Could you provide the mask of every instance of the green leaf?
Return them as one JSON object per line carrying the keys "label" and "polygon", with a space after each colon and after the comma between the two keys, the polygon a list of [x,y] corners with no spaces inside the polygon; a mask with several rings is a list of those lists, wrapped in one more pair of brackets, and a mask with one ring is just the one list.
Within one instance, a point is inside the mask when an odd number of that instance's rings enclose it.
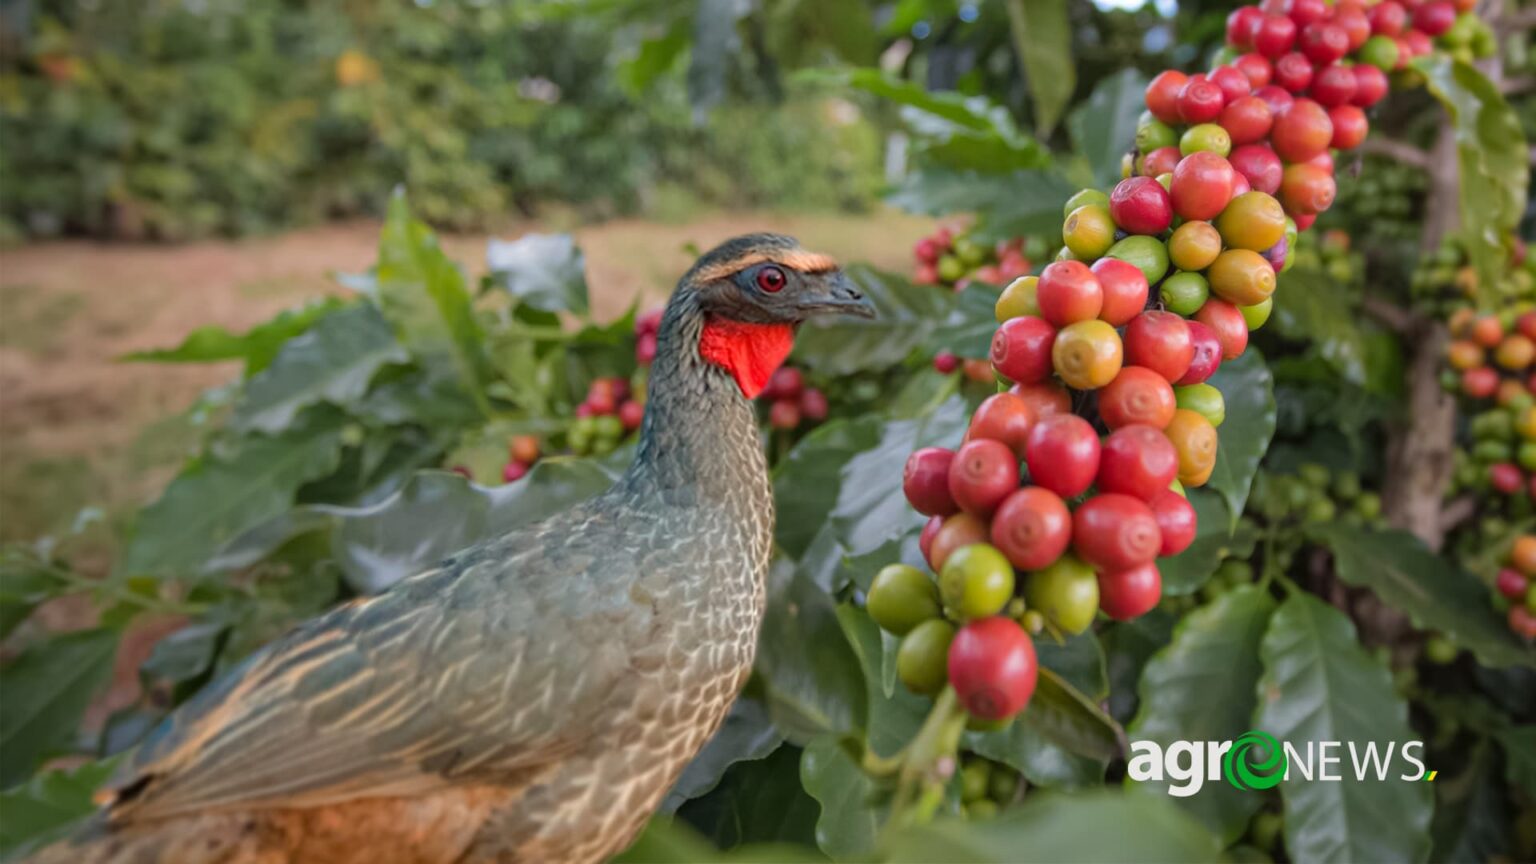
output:
{"label": "green leaf", "polygon": [[973,281],[958,296],[958,303],[941,326],[936,329],[928,341],[928,354],[934,354],[947,350],[961,357],[976,358],[989,357],[992,340],[998,326],[995,315],[995,306],[1000,293],[998,289]]}
{"label": "green leaf", "polygon": [[514,241],[492,240],[488,244],[487,265],[496,284],[527,305],[539,311],[585,315],[589,312],[588,292],[584,272],[584,257],[570,234],[527,234]]}
{"label": "green leaf", "polygon": [[850,555],[864,554],[905,533],[923,521],[921,515],[911,509],[901,491],[902,467],[913,450],[932,445],[956,446],[970,417],[968,407],[963,398],[956,396],[950,398],[929,415],[920,418],[887,422],[877,446],[853,456],[842,468],[837,503],[831,514],[831,521],[841,543]]}
{"label": "green leaf", "polygon": [[738,762],[764,759],[783,744],[783,735],[772,725],[765,705],[757,699],[743,696],[735,701],[720,727],[684,770],[669,792],[660,810],[664,813],[674,812],[686,801],[700,797],[715,788],[730,767]]}
{"label": "green leaf", "polygon": [[1505,757],[1505,775],[1510,785],[1522,787],[1528,795],[1536,796],[1536,725],[1524,725],[1506,728],[1497,734],[1497,739],[1503,748]]}
{"label": "green leaf", "polygon": [[119,760],[113,758],[84,764],[68,770],[50,771],[34,776],[23,785],[0,793],[0,811],[6,815],[0,822],[0,860],[15,860],[66,836],[82,821],[95,813],[97,807],[92,798],[96,790],[110,778]]}
{"label": "green leaf", "polygon": [[1208,382],[1221,391],[1226,403],[1226,421],[1218,428],[1219,442],[1218,456],[1207,487],[1221,494],[1228,507],[1229,526],[1235,528],[1239,516],[1243,511],[1255,474],[1274,434],[1277,414],[1271,374],[1258,350],[1251,345],[1240,357],[1222,364]]}
{"label": "green leaf", "polygon": [[[1132,740],[1149,740],[1166,749],[1176,741],[1232,741],[1251,728],[1260,675],[1259,648],[1276,603],[1266,591],[1251,586],[1234,590],[1187,615],[1175,628],[1172,641],[1149,660],[1139,681],[1140,709],[1128,732]],[[1196,795],[1173,799],[1228,844],[1239,838],[1264,799],[1259,795],[1238,790],[1226,783],[1206,782]],[[1161,797],[1172,783],[1150,781],[1132,786]]]}
{"label": "green leaf", "polygon": [[687,16],[677,16],[660,35],[642,41],[634,57],[617,64],[614,69],[615,80],[633,98],[641,98],[657,80],[677,66],[678,62],[688,48],[691,29],[691,19]]}
{"label": "green leaf", "polygon": [[815,826],[821,807],[801,786],[799,767],[803,751],[792,746],[783,746],[760,759],[735,763],[717,787],[705,797],[688,802],[676,815],[705,833],[706,839],[722,849],[740,850],[758,854],[765,844],[793,844],[806,854],[815,856]]}
{"label": "green leaf", "polygon": [[1100,763],[1107,762],[1122,755],[1124,734],[1119,725],[1100,708],[1097,701],[1073,686],[1054,670],[1041,666],[1036,689],[1029,707],[1029,724],[1050,740],[1072,753]]}
{"label": "green leaf", "polygon": [[824,527],[840,493],[840,469],[854,455],[869,449],[879,442],[883,427],[878,417],[867,415],[852,419],[837,419],[817,428],[800,440],[787,456],[780,460],[773,470],[774,496],[779,505],[776,509],[775,536],[780,547],[793,558],[801,558]]}
{"label": "green leaf", "polygon": [[979,242],[990,242],[1040,234],[1049,236],[1061,229],[1061,203],[1076,190],[1071,183],[1054,171],[1015,171],[1007,173],[951,169],[934,167],[911,172],[887,199],[892,205],[919,214],[939,216],[973,212],[978,217],[970,235]]}
{"label": "green leaf", "polygon": [[320,319],[310,330],[297,336],[283,346],[267,368],[249,378],[229,424],[236,430],[276,433],[288,427],[301,410],[321,401],[349,408],[366,394],[375,375],[385,364],[405,362],[408,358],[384,318],[372,304],[358,304]]}
{"label": "green leaf", "polygon": [[1498,750],[1488,739],[1480,739],[1470,750],[1470,754],[1455,773],[1442,771],[1433,783],[1436,798],[1432,829],[1433,847],[1429,860],[1451,862],[1487,862],[1511,859],[1511,820],[1507,795],[1497,766]]}
{"label": "green leaf", "polygon": [[1161,574],[1164,595],[1179,596],[1193,593],[1203,587],[1225,558],[1247,558],[1256,544],[1256,533],[1251,525],[1239,522],[1234,526],[1227,507],[1218,493],[1209,489],[1195,488],[1187,491],[1187,497],[1197,513],[1197,534],[1190,546],[1177,555],[1162,559],[1157,562]]}
{"label": "green leaf", "polygon": [[245,375],[253,375],[265,368],[287,342],[305,332],[325,317],[348,306],[350,302],[333,296],[280,312],[272,319],[256,326],[242,334],[234,334],[222,327],[206,326],[193,331],[176,348],[147,350],[123,355],[120,360],[132,362],[181,363],[204,363],[238,360],[245,362]]}
{"label": "green leaf", "polygon": [[802,755],[800,776],[803,788],[822,806],[815,833],[820,850],[839,860],[863,856],[872,851],[884,817],[885,808],[872,804],[875,788],[870,778],[838,742],[836,735],[820,735],[808,743]]}
{"label": "green leaf", "polygon": [[801,744],[825,732],[847,733],[864,726],[867,716],[867,689],[858,658],[844,633],[834,601],[799,568],[780,558],[770,570],[767,612],[760,632],[755,670],[760,679],[773,722],[790,741]]}
{"label": "green leaf", "polygon": [[1087,102],[1074,110],[1068,120],[1068,127],[1077,150],[1088,159],[1095,185],[1108,190],[1121,179],[1122,156],[1132,148],[1140,113],[1145,107],[1144,96],[1147,79],[1136,69],[1131,67],[1104,78],[1096,85]]}
{"label": "green leaf", "polygon": [[1106,667],[1110,688],[1108,699],[1109,713],[1120,722],[1129,723],[1139,706],[1137,686],[1146,664],[1155,653],[1171,642],[1173,627],[1179,619],[1165,608],[1158,607],[1143,616],[1124,622],[1114,622],[1103,631],[1103,643],[1106,655]]}
{"label": "green leaf", "polygon": [[0,741],[0,786],[10,786],[23,780],[45,760],[65,750],[73,740],[83,714],[98,690],[110,679],[120,633],[105,628],[58,635],[30,645],[0,670]]}
{"label": "green leaf", "polygon": [[864,609],[843,602],[838,606],[837,613],[850,645],[858,659],[866,687],[868,709],[865,738],[866,746],[883,756],[894,754],[914,738],[932,707],[932,700],[912,694],[902,686],[887,694],[882,679],[887,653],[881,631]]}
{"label": "green leaf", "polygon": [[1070,101],[1076,86],[1076,68],[1072,54],[1073,36],[1066,0],[1007,0],[1011,34],[1033,102],[1036,131],[1042,137],[1048,137]]}
{"label": "green leaf", "polygon": [[121,567],[129,575],[175,576],[199,572],[224,544],[291,509],[298,488],[333,471],[340,461],[343,418],[331,408],[317,408],[304,413],[297,424],[276,436],[252,435],[239,438],[228,453],[214,452],[198,458],[175,478],[158,499],[137,515]]}
{"label": "green leaf", "polygon": [[[1325,862],[1422,861],[1427,856],[1433,796],[1431,784],[1398,779],[1407,763],[1395,755],[1386,781],[1367,771],[1366,780],[1355,780],[1348,741],[1362,747],[1374,742],[1382,751],[1390,741],[1400,747],[1417,737],[1407,722],[1407,705],[1394,690],[1389,670],[1366,653],[1348,616],[1309,594],[1294,592],[1273,613],[1259,653],[1266,669],[1261,681],[1256,727],[1300,749],[1310,742],[1346,741],[1340,751],[1343,781],[1307,780],[1293,763],[1279,787],[1283,803],[1286,850],[1292,860]],[[1314,754],[1314,772],[1321,767]]]}
{"label": "green leaf", "polygon": [[902,106],[902,116],[916,138],[923,162],[929,166],[996,173],[1004,171],[1043,168],[1051,163],[1050,152],[1033,138],[1018,130],[1008,109],[984,97],[969,97],[953,92],[931,92],[916,83],[899,79],[875,69],[855,69],[833,73],[812,73],[801,77],[834,81],[892,101]]}
{"label": "green leaf", "polygon": [[1274,297],[1274,329],[1289,340],[1314,344],[1322,357],[1346,380],[1358,385],[1366,384],[1366,346],[1352,303],[1341,303],[1340,287],[1320,270],[1304,266],[1298,266],[1281,276]]}
{"label": "green leaf", "polygon": [[44,562],[29,554],[24,553],[18,554],[8,549],[0,553],[0,640],[4,639],[22,622],[27,619],[38,605],[53,597],[59,581],[49,573]]}
{"label": "green leaf", "polygon": [[1219,860],[1223,846],[1217,838],[1165,799],[1104,790],[1072,795],[1050,794],[1030,797],[1023,806],[982,822],[946,819],[896,832],[884,846],[889,864],[926,864],[937,861],[965,864],[988,862],[1059,864],[1135,861],[1144,864]]}
{"label": "green leaf", "polygon": [[1309,529],[1310,536],[1333,551],[1337,576],[1347,584],[1371,589],[1382,601],[1407,613],[1417,627],[1442,633],[1490,666],[1536,665],[1536,651],[1520,642],[1488,602],[1488,590],[1477,580],[1428,550],[1420,539],[1402,530],[1377,531],[1327,524]]}
{"label": "green leaf", "polygon": [[612,859],[613,864],[769,864],[776,861],[785,864],[807,864],[826,861],[824,857],[807,848],[786,844],[754,844],[723,852],[714,848],[696,831],[681,821],[665,817],[657,817],[652,819],[632,846]]}
{"label": "green leaf", "polygon": [[397,192],[391,199],[380,239],[376,276],[378,304],[403,343],[415,357],[450,356],[467,392],[479,402],[483,402],[483,386],[487,376],[482,333],[462,273],[440,248],[433,232],[423,223],[412,218],[404,194]]}
{"label": "green leaf", "polygon": [[1496,285],[1503,273],[1507,259],[1502,237],[1516,228],[1525,212],[1529,175],[1529,152],[1518,116],[1491,81],[1470,64],[1452,58],[1442,51],[1414,59],[1411,65],[1425,75],[1428,91],[1441,101],[1450,115],[1458,151],[1461,233],[1482,285]]}
{"label": "green leaf", "polygon": [[902,277],[878,271],[863,265],[852,265],[844,272],[877,307],[877,317],[869,320],[840,317],[813,318],[799,328],[792,357],[798,365],[824,375],[841,377],[867,371],[884,371],[900,364],[926,343],[931,333],[951,315],[958,301],[953,293],[913,284]]}

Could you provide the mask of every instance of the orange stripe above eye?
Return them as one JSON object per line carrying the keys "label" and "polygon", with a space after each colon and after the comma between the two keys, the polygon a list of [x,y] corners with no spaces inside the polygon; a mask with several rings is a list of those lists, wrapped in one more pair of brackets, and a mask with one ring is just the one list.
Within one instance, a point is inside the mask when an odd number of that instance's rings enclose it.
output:
{"label": "orange stripe above eye", "polygon": [[771,253],[754,252],[733,260],[701,269],[694,277],[698,282],[712,281],[730,276],[750,266],[770,261],[803,273],[817,273],[833,271],[839,269],[836,260],[830,256],[803,250],[785,250]]}

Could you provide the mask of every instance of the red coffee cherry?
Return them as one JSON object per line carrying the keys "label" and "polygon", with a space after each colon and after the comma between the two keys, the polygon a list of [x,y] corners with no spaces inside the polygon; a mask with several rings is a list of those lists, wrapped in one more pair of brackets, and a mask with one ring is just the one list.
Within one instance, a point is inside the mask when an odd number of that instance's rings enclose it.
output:
{"label": "red coffee cherry", "polygon": [[1233,66],[1243,72],[1250,82],[1251,88],[1255,90],[1266,86],[1270,83],[1272,76],[1272,66],[1269,60],[1255,52],[1239,55],[1233,62]]}
{"label": "red coffee cherry", "polygon": [[1357,86],[1355,74],[1352,67],[1335,64],[1319,69],[1313,78],[1311,97],[1320,104],[1329,108],[1350,103],[1354,96]]}
{"label": "red coffee cherry", "polygon": [[1225,102],[1225,97],[1220,86],[1203,74],[1197,74],[1189,77],[1178,93],[1178,107],[1181,120],[1189,125],[1210,122],[1217,118]]}
{"label": "red coffee cherry", "polygon": [[1178,453],[1161,431],[1149,425],[1132,424],[1116,430],[1102,441],[1100,463],[1096,485],[1100,492],[1124,493],[1143,501],[1149,501],[1166,490],[1178,474]]}
{"label": "red coffee cherry", "polygon": [[966,433],[967,440],[986,439],[997,441],[1009,447],[1019,461],[1023,459],[1029,435],[1035,421],[1034,412],[1026,400],[1014,394],[1005,392],[992,395],[982,402],[973,414],[970,425]]}
{"label": "red coffee cherry", "polygon": [[1119,571],[1101,572],[1098,576],[1100,599],[1100,609],[1111,618],[1118,621],[1126,621],[1139,617],[1154,608],[1161,599],[1161,581],[1160,572],[1155,562],[1148,562],[1139,566]]}
{"label": "red coffee cherry", "polygon": [[1073,498],[1083,493],[1092,483],[1097,473],[1100,459],[1100,441],[1092,426],[1083,418],[1070,414],[1060,414],[1043,418],[1036,423],[1026,449],[1026,460],[1031,482],[1050,490],[1063,498]]}
{"label": "red coffee cherry", "polygon": [[1143,310],[1146,304],[1149,288],[1146,277],[1140,268],[1124,260],[1106,257],[1098,260],[1090,268],[1101,286],[1103,294],[1103,303],[1098,318],[1116,327],[1123,326]]}
{"label": "red coffee cherry", "polygon": [[1257,143],[1237,147],[1228,159],[1236,172],[1247,180],[1253,190],[1264,192],[1274,196],[1280,188],[1283,178],[1284,165],[1281,160],[1267,144]]}
{"label": "red coffee cherry", "polygon": [[956,452],[949,469],[949,491],[955,502],[965,511],[982,519],[988,519],[1006,496],[1019,486],[1019,463],[1011,449],[1001,442],[988,439],[968,441]]}
{"label": "red coffee cherry", "polygon": [[1234,146],[1250,144],[1264,140],[1272,127],[1273,116],[1267,104],[1257,96],[1247,95],[1229,102],[1223,110],[1218,122],[1228,133]]}
{"label": "red coffee cherry", "polygon": [[1091,320],[1099,316],[1103,302],[1103,290],[1097,278],[1088,266],[1078,261],[1066,260],[1052,263],[1042,270],[1035,294],[1042,317],[1054,327],[1059,328],[1081,321]]}
{"label": "red coffee cherry", "polygon": [[1165,427],[1176,409],[1176,399],[1170,383],[1164,376],[1150,369],[1138,366],[1124,366],[1116,377],[1099,391],[1098,404],[1100,417],[1108,428],[1114,430],[1133,424],[1143,424],[1158,429]]}
{"label": "red coffee cherry", "polygon": [[1131,177],[1119,182],[1112,191],[1110,201],[1111,216],[1119,227],[1132,234],[1156,235],[1167,229],[1173,217],[1171,198],[1168,191],[1156,180],[1150,177]]}
{"label": "red coffee cherry", "polygon": [[914,510],[926,515],[949,515],[956,512],[959,508],[949,491],[949,470],[955,454],[952,450],[936,447],[918,449],[910,455],[905,465],[903,477],[903,492]]}
{"label": "red coffee cherry", "polygon": [[1197,530],[1197,513],[1185,497],[1168,488],[1150,500],[1149,504],[1160,529],[1162,540],[1159,556],[1164,557],[1178,554],[1186,549],[1194,540]]}
{"label": "red coffee cherry", "polygon": [[1166,70],[1152,79],[1145,91],[1145,101],[1149,110],[1160,120],[1166,123],[1174,124],[1182,122],[1178,107],[1178,95],[1189,78],[1184,73],[1174,70]]}
{"label": "red coffee cherry", "polygon": [[1150,309],[1135,318],[1127,326],[1124,338],[1124,365],[1145,367],[1161,375],[1170,382],[1176,382],[1187,373],[1194,351],[1186,321],[1174,313]]}
{"label": "red coffee cherry", "polygon": [[991,541],[1017,569],[1038,570],[1056,561],[1070,544],[1072,519],[1067,506],[1057,494],[1041,486],[1025,486],[1011,493],[997,509],[991,527]]}
{"label": "red coffee cherry", "polygon": [[1092,496],[1073,512],[1073,552],[1097,569],[1111,571],[1124,570],[1150,562],[1155,559],[1161,546],[1161,536],[1154,517],[1146,503],[1129,495],[1114,493],[1105,493]]}
{"label": "red coffee cherry", "polygon": [[1219,367],[1222,360],[1222,345],[1214,329],[1197,320],[1187,322],[1192,346],[1192,358],[1185,375],[1172,383],[1181,387],[1204,382],[1212,376]]}
{"label": "red coffee cherry", "polygon": [[998,373],[1009,380],[1023,384],[1040,383],[1051,376],[1053,368],[1051,354],[1057,331],[1044,319],[1033,316],[1019,316],[1002,323],[994,333],[990,354],[992,366]]}
{"label": "red coffee cherry", "polygon": [[1247,345],[1249,333],[1246,322],[1238,308],[1234,304],[1212,297],[1196,313],[1195,317],[1198,322],[1204,324],[1214,332],[1222,350],[1222,359],[1227,360],[1234,359],[1242,354]]}
{"label": "red coffee cherry", "polygon": [[1027,706],[1036,686],[1038,667],[1034,646],[1029,636],[1016,621],[1001,615],[972,621],[961,627],[950,643],[947,660],[948,678],[962,707],[972,716],[982,720],[1004,720],[1017,714]]}
{"label": "red coffee cherry", "polygon": [[1296,99],[1293,104],[1276,112],[1271,134],[1271,142],[1276,153],[1287,162],[1304,162],[1326,151],[1332,136],[1332,126],[1324,108],[1315,101],[1308,99]]}

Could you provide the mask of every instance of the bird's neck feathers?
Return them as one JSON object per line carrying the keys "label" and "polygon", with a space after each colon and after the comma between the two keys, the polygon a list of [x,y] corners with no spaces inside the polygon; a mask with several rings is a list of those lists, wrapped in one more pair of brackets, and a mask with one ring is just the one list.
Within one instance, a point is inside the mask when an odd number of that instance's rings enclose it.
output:
{"label": "bird's neck feathers", "polygon": [[793,347],[794,327],[788,324],[756,324],[739,322],[721,318],[710,318],[705,321],[699,341],[698,352],[705,360],[729,372],[746,398],[753,399],[764,389],[773,373],[782,365]]}
{"label": "bird's neck feathers", "polygon": [[635,461],[621,487],[644,498],[659,496],[674,503],[739,508],[743,518],[760,518],[760,510],[772,503],[756,416],[746,395],[757,394],[790,350],[793,328],[745,325],[712,318],[701,309],[696,295],[685,286],[674,295],[659,327],[657,352],[647,384],[647,402]]}

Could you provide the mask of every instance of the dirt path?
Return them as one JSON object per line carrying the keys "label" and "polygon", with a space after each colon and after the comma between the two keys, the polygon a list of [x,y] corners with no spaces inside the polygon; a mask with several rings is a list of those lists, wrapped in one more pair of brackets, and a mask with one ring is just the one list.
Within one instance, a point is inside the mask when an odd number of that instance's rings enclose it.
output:
{"label": "dirt path", "polygon": [[[73,242],[39,244],[0,252],[0,539],[21,539],[61,527],[82,505],[97,504],[116,511],[153,496],[196,439],[181,424],[170,422],[206,388],[231,379],[233,365],[192,367],[117,363],[113,359],[132,350],[175,345],[194,327],[214,323],[240,331],[303,299],[339,291],[327,273],[364,270],[374,259],[377,225],[365,222],[323,227],[265,238],[174,246],[139,246]],[[758,214],[714,215],[675,225],[625,219],[575,230],[586,255],[594,310],[599,319],[618,315],[638,293],[651,303],[661,300],[691,260],[687,245],[705,248],[732,235],[755,230],[783,231],[846,260],[862,260],[896,270],[908,267],[910,244],[928,228],[928,222],[890,212],[866,217]],[[444,237],[444,247],[473,274],[481,272],[485,235]]]}

